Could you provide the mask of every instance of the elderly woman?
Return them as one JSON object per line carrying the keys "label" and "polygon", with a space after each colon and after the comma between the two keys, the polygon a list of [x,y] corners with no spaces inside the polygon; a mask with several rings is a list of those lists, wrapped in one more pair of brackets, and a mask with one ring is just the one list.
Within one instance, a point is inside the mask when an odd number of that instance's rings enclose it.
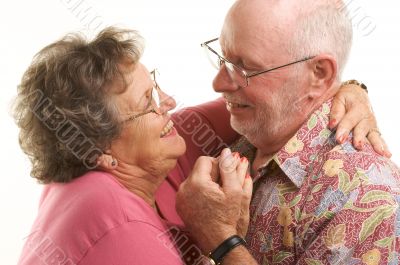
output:
{"label": "elderly woman", "polygon": [[[155,72],[150,72],[139,62],[143,48],[141,37],[135,31],[107,28],[92,41],[88,42],[79,35],[69,35],[40,51],[24,75],[18,93],[15,111],[16,120],[20,128],[20,145],[32,162],[32,176],[45,185],[40,201],[39,212],[23,249],[19,264],[108,264],[182,264],[184,255],[187,263],[195,263],[200,253],[183,251],[192,247],[185,242],[177,245],[176,240],[182,228],[182,222],[175,211],[175,194],[180,184],[189,173],[199,155],[215,155],[224,147],[234,142],[238,135],[229,127],[229,115],[221,99],[175,113],[173,118],[168,112],[176,107],[175,101],[162,91],[155,78]],[[237,164],[237,175],[243,178],[248,161],[236,159],[232,160]],[[348,89],[344,96],[357,97],[361,90]]]}

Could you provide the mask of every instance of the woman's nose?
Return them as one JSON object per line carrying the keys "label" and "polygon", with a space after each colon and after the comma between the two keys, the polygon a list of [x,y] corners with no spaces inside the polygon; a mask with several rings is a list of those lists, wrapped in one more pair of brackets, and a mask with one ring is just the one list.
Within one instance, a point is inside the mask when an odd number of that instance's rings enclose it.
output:
{"label": "woman's nose", "polygon": [[161,95],[160,110],[162,114],[166,113],[171,110],[173,110],[176,106],[176,102],[174,98],[166,93],[161,91]]}

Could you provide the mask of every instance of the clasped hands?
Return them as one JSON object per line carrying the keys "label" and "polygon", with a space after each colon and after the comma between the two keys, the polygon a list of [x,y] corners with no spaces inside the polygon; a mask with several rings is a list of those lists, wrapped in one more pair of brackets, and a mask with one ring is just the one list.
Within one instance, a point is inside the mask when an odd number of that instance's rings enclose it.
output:
{"label": "clasped hands", "polygon": [[203,156],[197,160],[191,173],[187,180],[181,185],[177,197],[177,202],[176,207],[178,212],[192,236],[198,245],[205,253],[209,253],[227,238],[233,235],[238,235],[244,238],[247,232],[249,220],[249,207],[251,199],[253,186],[252,179],[248,173],[249,161],[244,157],[240,157],[238,153],[231,153],[230,149],[226,148],[222,152],[219,158],[215,158]]}

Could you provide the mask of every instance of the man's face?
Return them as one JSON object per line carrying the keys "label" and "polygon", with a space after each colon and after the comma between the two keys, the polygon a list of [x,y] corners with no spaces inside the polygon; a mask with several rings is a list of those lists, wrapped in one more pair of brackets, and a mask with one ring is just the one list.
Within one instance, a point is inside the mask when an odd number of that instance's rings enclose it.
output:
{"label": "man's face", "polygon": [[[236,131],[245,136],[251,142],[257,146],[267,139],[273,140],[283,136],[291,129],[287,122],[293,121],[295,112],[293,106],[299,99],[299,93],[297,88],[296,67],[288,67],[250,78],[248,87],[240,88],[233,82],[223,66],[215,78],[213,83],[214,91],[222,93],[227,102],[227,107],[231,114],[231,125]],[[220,38],[221,47],[224,57],[250,73],[275,67],[286,63],[291,60],[284,51],[281,34],[271,30],[258,21],[256,17],[243,17],[239,12],[232,12],[227,17]]]}

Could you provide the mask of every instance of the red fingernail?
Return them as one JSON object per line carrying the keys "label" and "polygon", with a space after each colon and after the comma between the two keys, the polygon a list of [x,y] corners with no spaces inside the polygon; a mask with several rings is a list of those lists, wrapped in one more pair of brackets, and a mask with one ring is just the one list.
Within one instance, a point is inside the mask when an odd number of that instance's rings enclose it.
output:
{"label": "red fingernail", "polygon": [[246,174],[245,178],[247,179],[252,177],[251,176],[250,174]]}
{"label": "red fingernail", "polygon": [[336,119],[332,119],[331,121],[330,119],[329,126],[328,124],[329,128],[334,128],[336,124],[337,120],[336,122]]}
{"label": "red fingernail", "polygon": [[243,157],[240,159],[241,163],[247,162],[248,161],[246,157]]}
{"label": "red fingernail", "polygon": [[238,152],[234,152],[233,155],[236,159],[240,158],[240,156]]}

